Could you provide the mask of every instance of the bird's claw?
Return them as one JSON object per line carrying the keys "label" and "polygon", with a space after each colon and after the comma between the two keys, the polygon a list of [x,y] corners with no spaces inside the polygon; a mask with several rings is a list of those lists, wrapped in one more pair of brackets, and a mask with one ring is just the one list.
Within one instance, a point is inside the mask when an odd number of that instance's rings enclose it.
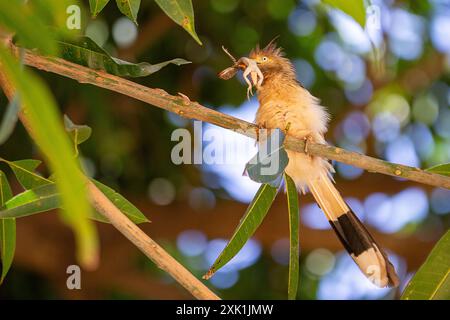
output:
{"label": "bird's claw", "polygon": [[307,155],[309,155],[308,149],[308,145],[311,141],[312,143],[312,136],[308,135],[303,138],[304,142],[304,153]]}

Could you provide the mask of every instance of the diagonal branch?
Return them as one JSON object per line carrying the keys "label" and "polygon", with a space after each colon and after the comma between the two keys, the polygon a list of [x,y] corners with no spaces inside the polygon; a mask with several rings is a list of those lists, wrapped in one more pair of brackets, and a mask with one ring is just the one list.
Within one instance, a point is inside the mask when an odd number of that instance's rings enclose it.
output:
{"label": "diagonal branch", "polygon": [[[192,274],[152,239],[147,235],[115,206],[93,183],[86,179],[90,201],[93,207],[110,221],[113,226],[118,230],[159,267],[170,275],[180,284],[185,288],[197,299],[214,300],[221,299],[215,294],[203,283]],[[15,89],[2,70],[0,62],[0,85],[8,99],[14,98]],[[34,133],[29,124],[25,113],[20,112],[18,116],[32,138]]]}
{"label": "diagonal branch", "polygon": [[[161,89],[149,88],[128,80],[100,71],[95,70],[75,64],[59,58],[41,56],[29,50],[25,50],[24,59],[25,64],[41,70],[58,74],[76,80],[81,83],[87,83],[126,95],[174,113],[186,118],[208,122],[215,125],[238,132],[252,138],[256,138],[258,129],[256,125],[219,112],[203,106],[197,102],[191,101],[185,95],[175,96],[171,95]],[[413,167],[392,163],[333,146],[312,143],[308,143],[308,150],[310,154],[341,162],[358,167],[369,171],[406,179],[429,185],[450,189],[450,177],[432,173]],[[288,135],[285,142],[285,148],[299,152],[304,152],[304,141]],[[18,48],[13,46],[13,50]]]}

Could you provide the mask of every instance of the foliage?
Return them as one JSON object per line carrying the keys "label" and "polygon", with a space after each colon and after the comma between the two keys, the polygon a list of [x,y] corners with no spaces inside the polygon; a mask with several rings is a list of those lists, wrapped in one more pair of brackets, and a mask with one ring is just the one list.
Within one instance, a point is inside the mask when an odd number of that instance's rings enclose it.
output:
{"label": "foliage", "polygon": [[[2,268],[0,279],[0,284],[2,283],[5,277],[11,266],[13,259],[15,250],[16,240],[16,223],[14,218],[10,219],[0,219],[0,260]],[[9,185],[5,175],[1,170],[0,173],[0,207],[12,197],[12,193]]]}
{"label": "foliage", "polygon": [[408,284],[402,295],[402,300],[450,300],[450,231],[447,231],[435,246],[426,260]]}
{"label": "foliage", "polygon": [[146,76],[156,72],[169,64],[181,65],[190,63],[190,62],[180,58],[174,59],[156,64],[152,64],[145,62],[136,64],[128,62],[112,57],[103,49],[99,46],[91,39],[87,37],[81,37],[73,41],[58,41],[61,52],[61,57],[69,61],[97,70],[103,70],[111,74],[119,76],[140,77]]}
{"label": "foliage", "polygon": [[240,250],[257,229],[262,222],[268,211],[277,193],[277,189],[267,184],[262,184],[246,211],[229,242],[204,277],[204,278],[208,279],[217,271],[232,259]]}
{"label": "foliage", "polygon": [[291,177],[286,174],[284,174],[285,180],[287,200],[288,205],[289,221],[290,243],[289,275],[288,290],[288,299],[295,300],[297,295],[297,291],[299,279],[299,212],[298,195],[296,187],[294,182]]}
{"label": "foliage", "polygon": [[[256,182],[271,184],[276,187],[282,178],[283,173],[289,161],[286,150],[284,148],[283,144],[285,139],[285,135],[280,129],[273,130],[264,141],[259,141],[259,152],[246,164],[245,169],[250,179]],[[272,168],[272,166],[276,166],[276,168]]]}

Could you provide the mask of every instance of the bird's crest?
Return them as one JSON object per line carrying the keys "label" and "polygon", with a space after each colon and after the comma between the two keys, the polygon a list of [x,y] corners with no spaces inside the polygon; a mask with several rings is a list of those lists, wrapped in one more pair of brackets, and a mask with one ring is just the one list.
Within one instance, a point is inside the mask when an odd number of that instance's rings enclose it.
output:
{"label": "bird's crest", "polygon": [[275,41],[276,41],[279,36],[277,36],[271,40],[262,50],[258,44],[255,49],[251,51],[250,56],[251,57],[260,55],[275,56],[283,57],[284,53],[281,47],[278,47]]}

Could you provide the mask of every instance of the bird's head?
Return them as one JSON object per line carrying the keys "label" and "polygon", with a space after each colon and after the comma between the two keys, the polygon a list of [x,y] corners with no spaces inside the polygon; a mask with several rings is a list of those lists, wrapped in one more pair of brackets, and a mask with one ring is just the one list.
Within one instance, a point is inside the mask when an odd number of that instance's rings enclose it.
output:
{"label": "bird's head", "polygon": [[267,46],[261,49],[258,45],[254,50],[252,50],[249,55],[249,59],[254,60],[259,68],[263,74],[265,79],[267,79],[275,75],[281,76],[294,79],[296,78],[295,70],[290,60],[284,57],[284,53],[281,47],[278,47],[273,39]]}

